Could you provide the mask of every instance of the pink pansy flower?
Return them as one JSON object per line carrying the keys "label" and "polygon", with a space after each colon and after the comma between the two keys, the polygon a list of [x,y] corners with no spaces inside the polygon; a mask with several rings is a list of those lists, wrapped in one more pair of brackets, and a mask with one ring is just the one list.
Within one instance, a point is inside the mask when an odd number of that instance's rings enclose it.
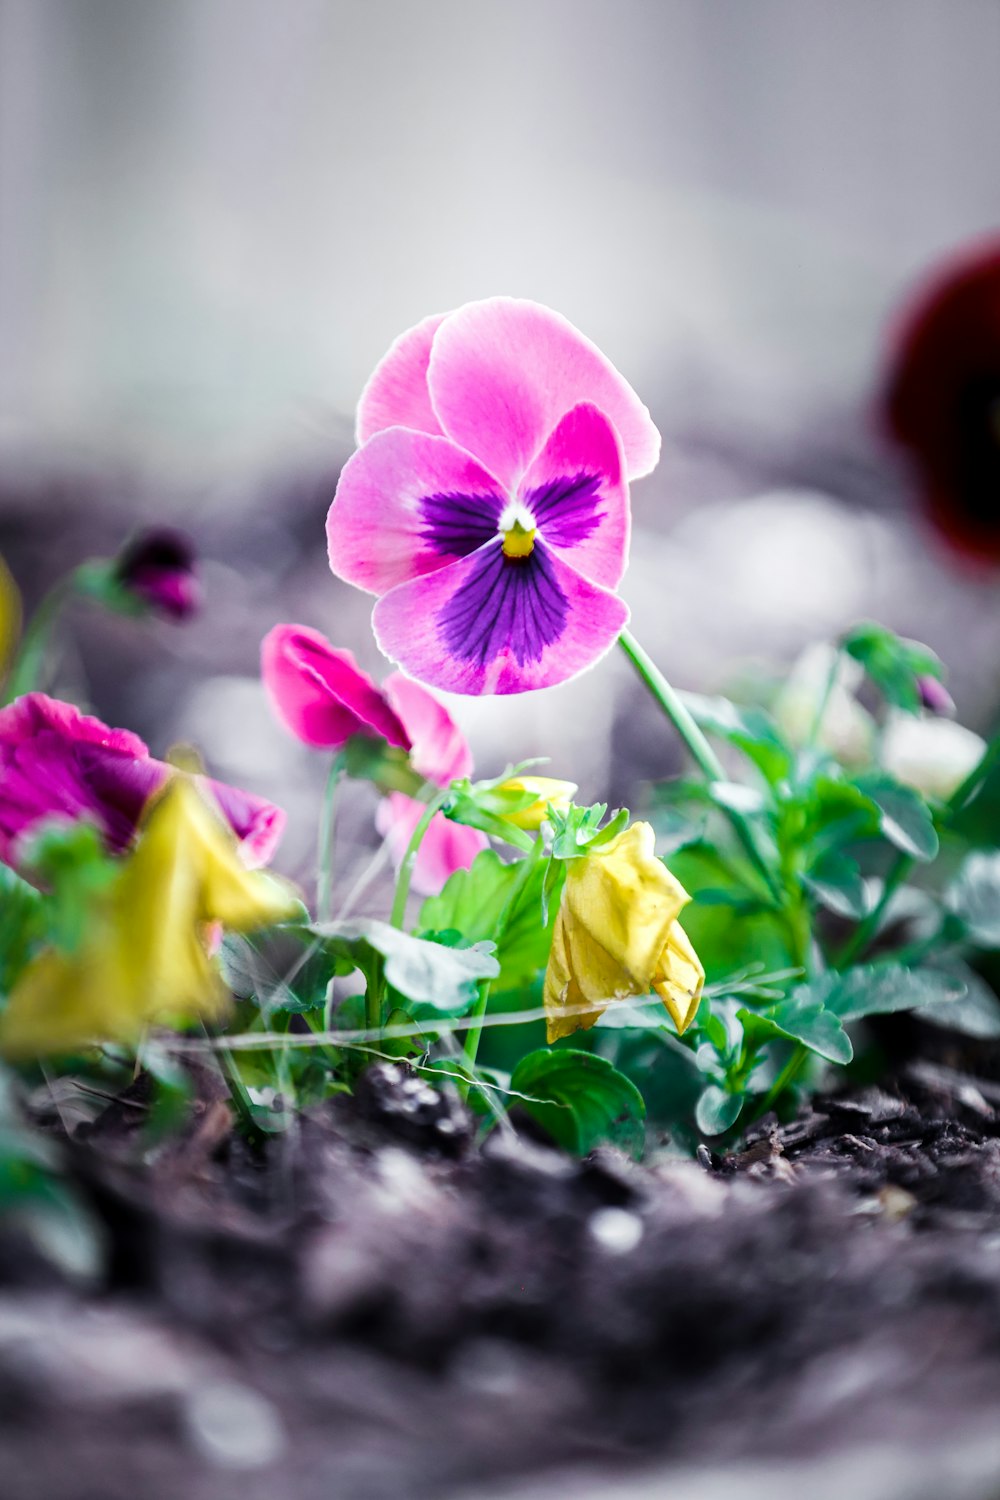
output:
{"label": "pink pansy flower", "polygon": [[[358,666],[351,652],[334,648],[320,632],[301,625],[284,624],[274,627],[262,644],[262,677],[277,716],[301,741],[314,748],[338,749],[355,734],[380,739],[407,751],[413,769],[427,781],[444,788],[453,779],[471,774],[472,756],[465,738],[443,705],[422,687],[399,672],[389,675],[381,689]],[[468,868],[487,841],[480,831],[456,825],[440,814],[434,817],[423,840],[412,878],[415,890],[434,895],[455,870]],[[391,793],[379,806],[375,823],[398,867],[425,805],[402,793]]]}
{"label": "pink pansy flower", "polygon": [[[152,758],[144,742],[129,731],[110,728],[72,705],[34,692],[0,710],[0,861],[16,867],[20,842],[47,819],[90,820],[98,827],[111,852],[121,852],[129,846],[147,802],[175,770],[166,763]],[[259,866],[271,859],[286,820],[282,810],[261,798],[208,778],[195,778],[210,794],[238,837],[247,864]]]}
{"label": "pink pansy flower", "polygon": [[614,591],[626,567],[630,524],[627,480],[649,473],[659,457],[659,434],[635,392],[599,350],[558,314],[531,302],[495,297],[425,321],[398,339],[372,375],[358,406],[358,450],[344,468],[327,523],[330,563],[335,574],[379,596],[372,621],[380,648],[413,675],[437,687],[470,694],[519,692],[559,683],[584,669],[610,648],[627,621],[628,611]]}

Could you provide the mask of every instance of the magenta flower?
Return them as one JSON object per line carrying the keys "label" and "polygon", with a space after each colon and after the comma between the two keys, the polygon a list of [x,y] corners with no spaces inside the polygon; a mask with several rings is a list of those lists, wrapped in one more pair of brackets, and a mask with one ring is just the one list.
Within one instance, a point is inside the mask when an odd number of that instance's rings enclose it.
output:
{"label": "magenta flower", "polygon": [[372,622],[380,648],[413,675],[439,688],[470,694],[517,692],[552,685],[578,674],[610,648],[627,621],[628,611],[614,591],[626,567],[630,522],[627,480],[649,473],[659,457],[659,434],[634,391],[600,351],[559,315],[532,302],[495,298],[426,320],[399,338],[376,369],[361,398],[358,415],[359,449],[344,468],[327,522],[330,564],[335,574],[379,596]]}
{"label": "magenta flower", "polygon": [[[17,866],[20,841],[48,819],[89,820],[97,826],[112,853],[128,848],[148,800],[174,772],[172,766],[151,757],[145,743],[130,731],[112,729],[67,703],[33,692],[0,710],[0,861]],[[274,852],[284,825],[284,812],[261,798],[219,782],[198,777],[239,838],[247,864],[264,865]]]}
{"label": "magenta flower", "polygon": [[114,561],[113,576],[116,583],[142,609],[177,620],[184,620],[196,613],[201,605],[201,588],[196,571],[196,559],[193,544],[185,534],[170,528],[149,528],[127,543]]}
{"label": "magenta flower", "polygon": [[337,750],[355,735],[384,739],[389,745],[409,751],[412,741],[386,696],[359,667],[351,651],[335,649],[319,631],[300,625],[278,624],[264,638],[261,649],[262,680],[276,714],[292,733],[310,747]]}

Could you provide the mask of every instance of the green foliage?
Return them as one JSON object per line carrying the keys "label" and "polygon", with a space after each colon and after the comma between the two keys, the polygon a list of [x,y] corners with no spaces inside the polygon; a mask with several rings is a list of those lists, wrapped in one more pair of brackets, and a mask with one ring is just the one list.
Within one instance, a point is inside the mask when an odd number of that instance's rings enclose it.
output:
{"label": "green foliage", "polygon": [[442,1015],[464,1015],[477,997],[479,982],[496,979],[499,969],[492,941],[478,941],[467,947],[455,947],[406,933],[376,919],[360,918],[343,921],[310,925],[306,930],[320,942],[325,953],[339,962],[342,973],[356,967],[370,977],[378,968],[391,988],[416,1006],[425,1006]]}
{"label": "green foliage", "polygon": [[638,1088],[603,1057],[569,1048],[535,1050],[520,1060],[511,1077],[511,1088],[518,1097],[516,1102],[548,1131],[557,1143],[578,1154],[584,1154],[605,1140],[636,1156],[641,1155],[644,1133],[645,1106]]}
{"label": "green foliage", "polygon": [[608,843],[628,826],[629,814],[624,808],[616,811],[607,823],[603,822],[607,812],[607,804],[594,804],[587,807],[572,806],[564,813],[554,810],[552,820],[553,835],[551,851],[553,859],[566,860],[577,858]]}
{"label": "green foliage", "polygon": [[979,948],[990,949],[1000,948],[1000,851],[974,852],[966,857],[956,878],[946,892],[947,906],[961,924],[970,942]]}
{"label": "green foliage", "polygon": [[466,943],[494,940],[500,970],[493,987],[499,992],[527,987],[547,962],[555,911],[552,901],[546,920],[542,919],[543,888],[548,866],[537,856],[507,864],[491,849],[481,851],[468,871],[458,870],[450,877],[440,894],[423,902],[420,921],[425,937],[450,930],[461,934]]}

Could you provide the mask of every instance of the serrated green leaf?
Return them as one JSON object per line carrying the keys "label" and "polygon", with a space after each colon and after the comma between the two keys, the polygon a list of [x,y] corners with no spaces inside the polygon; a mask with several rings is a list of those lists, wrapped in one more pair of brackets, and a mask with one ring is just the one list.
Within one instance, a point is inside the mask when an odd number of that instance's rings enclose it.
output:
{"label": "serrated green leaf", "polygon": [[742,1110],[746,1097],[741,1093],[732,1093],[712,1083],[703,1091],[698,1100],[695,1117],[697,1127],[701,1134],[711,1136],[723,1134],[735,1124]]}
{"label": "serrated green leaf", "polygon": [[1000,999],[980,975],[959,960],[953,960],[943,967],[943,972],[965,988],[965,994],[956,999],[932,1001],[920,1008],[920,1019],[942,1028],[980,1039],[1000,1038]]}
{"label": "serrated green leaf", "polygon": [[518,1099],[517,1104],[535,1118],[564,1149],[583,1155],[605,1140],[636,1156],[641,1155],[644,1139],[645,1106],[638,1088],[606,1059],[595,1054],[567,1048],[541,1048],[522,1058],[511,1075],[511,1089],[529,1099]]}
{"label": "serrated green leaf", "polygon": [[832,971],[795,989],[792,999],[808,1003],[818,1003],[845,1022],[871,1015],[915,1009],[934,1003],[944,1004],[961,998],[965,992],[965,984],[956,977],[932,968],[911,969],[894,962],[855,967],[842,974]]}

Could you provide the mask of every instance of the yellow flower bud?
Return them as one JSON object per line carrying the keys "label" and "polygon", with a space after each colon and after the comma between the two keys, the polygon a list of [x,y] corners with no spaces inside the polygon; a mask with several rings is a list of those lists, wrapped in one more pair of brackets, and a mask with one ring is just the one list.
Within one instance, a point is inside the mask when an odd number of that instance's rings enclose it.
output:
{"label": "yellow flower bud", "polygon": [[503,782],[497,790],[532,794],[536,799],[518,811],[504,814],[504,820],[514,826],[527,831],[537,831],[547,815],[547,809],[550,804],[557,812],[566,812],[578,788],[576,784],[557,779],[530,775],[511,778]]}
{"label": "yellow flower bud", "polygon": [[570,861],[554,929],[552,947],[543,987],[548,1042],[592,1026],[613,1001],[657,993],[681,1034],[694,1020],[704,983],[704,969],[677,917],[690,897],[654,854],[654,832],[647,822],[635,823],[604,846]]}
{"label": "yellow flower bud", "polygon": [[298,907],[290,888],[266,872],[246,870],[240,858],[235,837],[189,779],[177,774],[152,803],[135,850],[122,860],[114,881],[97,895],[81,945],[70,953],[47,948],[28,965],[15,984],[0,1023],[0,1049],[11,1058],[63,1053],[99,1039],[136,1040],[147,1024],[166,1018],[196,1015],[211,1019],[225,1013],[229,996],[207,949],[207,935],[212,923],[242,932],[290,918]]}

